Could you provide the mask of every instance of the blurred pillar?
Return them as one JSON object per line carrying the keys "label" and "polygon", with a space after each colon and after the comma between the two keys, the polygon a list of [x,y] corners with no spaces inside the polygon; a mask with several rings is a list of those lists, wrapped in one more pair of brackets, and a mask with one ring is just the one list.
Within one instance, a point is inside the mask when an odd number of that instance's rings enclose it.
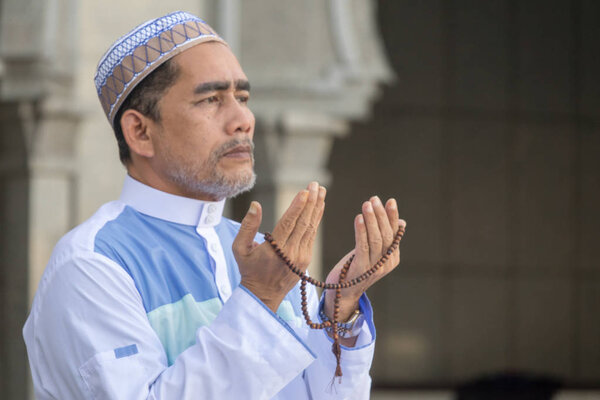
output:
{"label": "blurred pillar", "polygon": [[53,0],[41,2],[36,0],[2,0],[0,14],[0,118],[2,122],[0,135],[0,188],[1,192],[0,213],[0,245],[4,256],[0,261],[0,304],[2,321],[0,341],[0,393],[10,399],[24,399],[31,395],[25,351],[21,330],[43,269],[57,240],[73,225],[75,213],[74,206],[74,151],[75,133],[79,117],[71,99],[75,38],[75,0]]}
{"label": "blurred pillar", "polygon": [[[258,180],[254,195],[263,205],[266,213],[262,229],[271,229],[278,217],[285,211],[294,195],[314,179],[327,186],[332,181],[326,166],[333,140],[345,134],[348,122],[368,116],[371,104],[379,93],[379,83],[391,80],[392,74],[385,58],[376,25],[375,1],[359,0],[308,0],[304,1],[258,0],[250,2],[227,0],[227,7],[216,7],[217,13],[227,11],[231,16],[219,14],[217,30],[236,45],[234,49],[252,85],[251,107],[257,117],[257,131],[255,136]],[[321,240],[316,245],[311,271],[314,276],[321,276]],[[228,25],[238,25],[237,30]]]}
{"label": "blurred pillar", "polygon": [[[290,111],[281,114],[279,120],[260,119],[258,127],[259,131],[255,137],[256,147],[256,171],[260,178],[254,191],[254,196],[264,207],[263,227],[270,230],[281,215],[287,208],[298,191],[304,189],[310,181],[316,181],[327,187],[331,181],[331,177],[326,167],[333,139],[347,133],[348,127],[344,120],[316,112],[308,113]],[[310,275],[322,279],[322,246],[321,233],[319,232],[314,248],[313,257],[309,270]]]}

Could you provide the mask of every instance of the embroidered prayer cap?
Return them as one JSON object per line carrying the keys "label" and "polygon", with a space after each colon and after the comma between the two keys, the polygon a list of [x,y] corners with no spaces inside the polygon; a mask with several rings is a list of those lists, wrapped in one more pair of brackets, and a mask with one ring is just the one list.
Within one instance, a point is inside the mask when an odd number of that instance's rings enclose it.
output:
{"label": "embroidered prayer cap", "polygon": [[206,22],[187,12],[178,11],[146,22],[138,26],[115,42],[104,55],[98,65],[95,77],[95,84],[100,101],[107,117],[112,127],[115,116],[123,102],[135,87],[141,81],[159,66],[174,56],[191,47],[207,41],[216,41],[227,44]]}

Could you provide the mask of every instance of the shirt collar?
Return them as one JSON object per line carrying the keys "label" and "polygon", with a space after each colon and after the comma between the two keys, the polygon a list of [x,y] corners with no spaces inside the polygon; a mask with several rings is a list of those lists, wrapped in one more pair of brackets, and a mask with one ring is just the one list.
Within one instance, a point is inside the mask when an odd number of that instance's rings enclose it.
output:
{"label": "shirt collar", "polygon": [[121,201],[143,214],[164,220],[181,224],[202,227],[213,227],[219,224],[221,220],[225,203],[224,199],[220,201],[214,202],[199,200],[170,194],[156,189],[142,183],[127,175],[126,176],[120,198]]}

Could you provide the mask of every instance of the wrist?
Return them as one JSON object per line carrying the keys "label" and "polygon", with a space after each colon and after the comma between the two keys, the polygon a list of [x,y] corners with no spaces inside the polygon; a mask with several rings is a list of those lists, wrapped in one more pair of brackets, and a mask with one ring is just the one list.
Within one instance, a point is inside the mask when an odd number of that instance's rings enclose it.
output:
{"label": "wrist", "polygon": [[285,296],[274,296],[272,291],[266,291],[262,290],[258,287],[250,282],[243,280],[239,283],[251,292],[268,308],[274,313],[276,313],[282,301]]}
{"label": "wrist", "polygon": [[[359,334],[362,328],[365,318],[363,313],[357,308],[350,316],[347,320],[342,320],[338,321],[337,326],[338,326],[337,331],[340,338],[345,339],[349,339],[356,338]],[[323,309],[321,309],[319,314],[321,321],[326,321],[330,320],[324,313]],[[327,327],[327,332],[331,335],[333,332],[333,327]]]}
{"label": "wrist", "polygon": [[[342,297],[339,301],[339,306],[340,308],[338,317],[338,321],[344,321],[348,320],[355,311],[359,309],[359,302],[360,296],[344,296],[344,293],[342,291]],[[335,291],[329,289],[325,294],[325,299],[323,307],[323,310],[328,319],[333,320],[335,297]]]}

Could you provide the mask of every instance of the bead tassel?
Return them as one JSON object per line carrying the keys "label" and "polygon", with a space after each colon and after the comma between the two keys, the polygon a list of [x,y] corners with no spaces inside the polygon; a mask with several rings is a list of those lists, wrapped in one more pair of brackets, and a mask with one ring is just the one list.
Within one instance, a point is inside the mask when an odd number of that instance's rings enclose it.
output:
{"label": "bead tassel", "polygon": [[[341,363],[341,347],[339,339],[339,314],[340,308],[339,304],[341,297],[341,289],[354,286],[366,279],[382,267],[389,257],[398,247],[404,233],[402,226],[398,230],[392,243],[380,260],[368,270],[359,276],[349,281],[345,280],[351,264],[354,259],[354,255],[350,256],[340,271],[339,280],[336,284],[319,281],[309,276],[299,268],[295,266],[287,256],[283,252],[270,233],[264,233],[265,239],[271,246],[275,252],[285,263],[291,272],[299,276],[301,280],[300,290],[301,296],[301,306],[303,315],[308,326],[312,329],[319,329],[332,328],[332,334],[334,342],[332,346],[332,351],[336,358],[336,364],[335,377],[341,378],[342,374]],[[332,321],[325,321],[321,323],[316,323],[311,320],[308,310],[308,305],[306,288],[307,282],[317,287],[325,289],[334,289],[336,292],[334,303],[334,314]]]}

